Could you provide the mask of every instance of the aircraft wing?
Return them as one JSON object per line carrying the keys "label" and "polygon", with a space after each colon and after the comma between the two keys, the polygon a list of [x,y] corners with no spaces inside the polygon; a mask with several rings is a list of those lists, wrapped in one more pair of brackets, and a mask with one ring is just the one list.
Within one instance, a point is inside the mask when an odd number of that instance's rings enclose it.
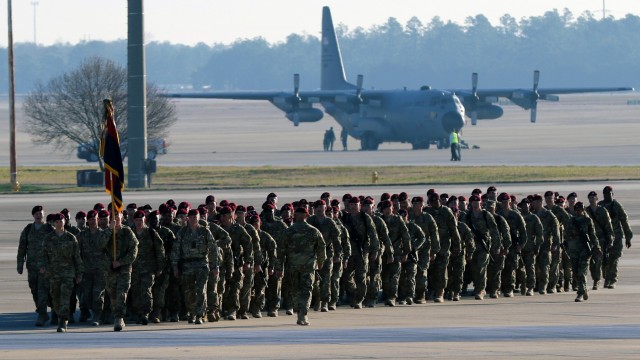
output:
{"label": "aircraft wing", "polygon": [[[276,91],[234,91],[230,92],[206,92],[172,93],[167,93],[163,95],[164,97],[177,98],[223,99],[248,100],[255,100],[278,101],[275,99],[287,99],[296,97],[296,92]],[[355,90],[316,90],[314,91],[299,91],[297,94],[299,102],[308,103],[317,103],[323,101],[331,102],[338,101],[342,98],[349,98],[358,96]],[[375,99],[379,98],[381,93],[378,91],[367,91],[363,90],[360,95],[364,99]]]}

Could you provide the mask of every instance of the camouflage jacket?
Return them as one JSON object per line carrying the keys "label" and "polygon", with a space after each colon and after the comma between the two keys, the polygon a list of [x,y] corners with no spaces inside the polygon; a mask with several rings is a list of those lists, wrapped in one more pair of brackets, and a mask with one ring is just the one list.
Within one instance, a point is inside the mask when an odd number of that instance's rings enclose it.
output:
{"label": "camouflage jacket", "polygon": [[153,228],[158,234],[162,240],[164,249],[165,259],[165,270],[171,270],[171,254],[173,246],[176,240],[175,234],[170,228],[163,226],[158,226]]}
{"label": "camouflage jacket", "polygon": [[585,210],[586,214],[592,219],[595,227],[596,235],[600,241],[602,241],[604,246],[609,247],[613,244],[614,235],[610,217],[608,211],[604,207],[600,206],[596,206],[595,211],[591,206],[587,206]]}
{"label": "camouflage jacket", "polygon": [[425,243],[422,248],[426,247],[430,248],[430,253],[434,255],[440,251],[440,242],[438,232],[438,227],[434,219],[429,213],[422,212],[417,216],[413,211],[409,211],[409,219],[420,227],[427,237]]}
{"label": "camouflage jacket", "polygon": [[510,231],[510,235],[512,246],[520,245],[521,249],[525,247],[527,240],[526,226],[523,217],[517,212],[510,210],[507,213],[503,212],[501,208],[498,214],[505,218],[508,224]]}
{"label": "camouflage jacket", "polygon": [[134,271],[149,272],[158,272],[164,270],[166,265],[166,258],[163,241],[157,231],[146,226],[139,231],[135,228],[134,233],[138,241],[138,254],[133,264]]}
{"label": "camouflage jacket", "polygon": [[465,253],[471,255],[475,250],[475,243],[472,231],[466,223],[459,221],[458,224],[458,229],[461,239],[461,244]]}
{"label": "camouflage jacket", "polygon": [[476,251],[481,250],[488,252],[493,250],[494,251],[500,247],[500,234],[494,217],[485,210],[481,210],[481,216],[476,216],[472,210],[468,212],[464,219],[459,219],[466,223],[472,231]]}
{"label": "camouflage jacket", "polygon": [[601,206],[608,210],[610,216],[615,238],[618,239],[622,239],[623,235],[626,240],[630,240],[633,236],[632,230],[629,225],[628,218],[627,214],[622,205],[614,199],[609,202],[603,200],[597,203]]}
{"label": "camouflage jacket", "polygon": [[74,235],[65,230],[61,235],[53,231],[46,235],[43,242],[40,267],[45,269],[47,278],[81,278],[84,271],[84,265],[81,258],[79,245]]}
{"label": "camouflage jacket", "polygon": [[194,231],[188,226],[181,229],[176,236],[176,242],[172,248],[171,261],[173,269],[177,268],[180,262],[184,266],[191,266],[188,264],[200,264],[204,262],[208,263],[210,269],[218,268],[218,249],[211,233],[207,227],[199,225]]}
{"label": "camouflage jacket", "polygon": [[138,251],[138,242],[136,237],[132,230],[127,225],[122,225],[122,227],[116,234],[116,256],[114,260],[113,245],[113,231],[110,229],[106,229],[103,234],[103,247],[109,261],[108,268],[111,268],[111,263],[115,260],[119,261],[120,265],[126,267],[130,267],[136,259]]}
{"label": "camouflage jacket", "polygon": [[389,235],[389,230],[387,224],[380,215],[375,214],[370,218],[372,219],[376,229],[376,233],[379,243],[379,247],[377,251],[378,255],[383,253],[387,256],[393,256],[394,252],[394,247],[392,244],[391,239]]}
{"label": "camouflage jacket", "polygon": [[247,232],[251,237],[252,241],[253,261],[254,264],[261,264],[264,262],[263,255],[260,246],[260,237],[258,231],[251,225],[246,222],[243,226]]}
{"label": "camouflage jacket", "polygon": [[[574,217],[565,224],[565,238],[571,257],[583,255],[591,255],[590,250],[600,249],[599,242],[595,232],[593,222],[587,215]],[[587,243],[589,244],[590,249],[588,248]]]}
{"label": "camouflage jacket", "polygon": [[321,220],[317,215],[313,215],[308,218],[307,222],[311,225],[318,229],[321,233],[325,241],[326,247],[326,255],[328,259],[332,259],[336,254],[342,254],[342,246],[340,240],[340,229],[332,219],[325,217],[324,216]]}
{"label": "camouflage jacket", "polygon": [[239,267],[246,263],[253,263],[253,252],[252,237],[247,232],[244,227],[236,223],[232,223],[228,228],[222,226],[223,229],[228,232],[232,241],[231,244],[232,253],[234,258],[234,266]]}
{"label": "camouflage jacket", "polygon": [[268,233],[262,230],[259,231],[260,242],[260,246],[262,253],[262,257],[264,260],[262,264],[263,267],[263,271],[265,271],[267,267],[274,269],[275,267],[277,255],[277,245],[275,239]]}
{"label": "camouflage jacket", "polygon": [[496,214],[494,216],[500,235],[500,243],[496,250],[499,249],[509,249],[512,243],[511,240],[511,235],[509,226],[507,221],[503,216]]}
{"label": "camouflage jacket", "polygon": [[420,227],[416,224],[412,222],[405,223],[406,224],[411,242],[410,245],[411,251],[417,253],[418,250],[425,246],[426,238],[425,234]]}
{"label": "camouflage jacket", "polygon": [[544,238],[541,250],[545,251],[551,249],[546,246],[560,246],[560,230],[559,223],[555,215],[550,211],[544,208],[541,211],[537,212],[535,210],[531,212],[538,216],[543,226],[543,234]]}
{"label": "camouflage jacket", "polygon": [[296,222],[283,233],[283,246],[277,249],[278,254],[276,264],[276,270],[281,271],[285,268],[295,268],[301,271],[313,272],[317,264],[323,264],[326,259],[325,246],[324,240],[319,230],[304,221],[300,222]]}
{"label": "camouflage jacket", "polygon": [[335,222],[339,226],[340,230],[340,234],[341,252],[337,254],[339,258],[340,262],[347,259],[351,256],[351,243],[349,239],[349,232],[339,219],[336,219]]}
{"label": "camouflage jacket", "polygon": [[351,252],[352,256],[364,256],[369,254],[369,252],[377,252],[380,247],[376,226],[370,216],[361,212],[353,216],[351,213],[345,213],[343,217],[342,222],[349,234],[349,238],[351,242]]}
{"label": "camouflage jacket", "polygon": [[[523,252],[530,253],[538,253],[540,249],[543,244],[544,239],[543,226],[540,220],[537,215],[530,213],[523,217],[526,225],[527,241],[523,248]],[[545,247],[546,249],[550,249],[550,243],[547,243]]]}
{"label": "camouflage jacket", "polygon": [[39,271],[40,260],[39,257],[41,253],[44,238],[48,234],[53,231],[53,227],[47,223],[41,224],[38,228],[33,222],[24,228],[20,236],[17,257],[17,263],[20,268],[23,268],[26,259],[26,266],[29,271]]}
{"label": "camouflage jacket", "polygon": [[407,226],[401,218],[398,215],[392,214],[391,215],[382,217],[386,224],[389,232],[389,237],[393,251],[393,253],[397,259],[408,254],[412,251],[411,240]]}
{"label": "camouflage jacket", "polygon": [[218,262],[221,274],[229,274],[233,273],[234,267],[234,262],[232,246],[232,240],[228,232],[215,222],[209,222],[208,225],[210,231],[215,240],[218,247]]}
{"label": "camouflage jacket", "polygon": [[277,246],[281,246],[282,235],[288,226],[281,220],[275,218],[272,220],[264,219],[261,225],[261,230],[262,230],[268,233],[273,237],[276,242]]}
{"label": "camouflage jacket", "polygon": [[[457,229],[457,222],[453,212],[447,207],[441,206],[438,208],[428,207],[424,210],[431,215],[435,221],[437,225],[439,233],[440,247],[439,253],[445,253],[451,250],[460,251],[460,236]],[[452,242],[457,244],[456,249],[451,249]]]}
{"label": "camouflage jacket", "polygon": [[89,228],[88,228],[78,235],[77,238],[79,245],[81,257],[85,266],[85,270],[97,270],[104,271],[108,264],[108,259],[104,251],[103,244],[104,230],[98,228],[93,234]]}

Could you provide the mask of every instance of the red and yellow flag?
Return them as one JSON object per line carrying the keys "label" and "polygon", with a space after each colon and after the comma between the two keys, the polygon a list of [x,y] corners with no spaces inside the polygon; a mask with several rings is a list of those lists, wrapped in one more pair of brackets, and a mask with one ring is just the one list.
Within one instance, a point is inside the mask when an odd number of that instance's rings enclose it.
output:
{"label": "red and yellow flag", "polygon": [[111,194],[112,200],[113,211],[123,212],[123,205],[122,192],[124,189],[124,174],[122,156],[120,150],[120,142],[114,118],[114,108],[111,100],[105,98],[104,103],[105,109],[102,121],[102,137],[100,147],[100,155],[103,159],[105,170],[105,189],[107,193]]}

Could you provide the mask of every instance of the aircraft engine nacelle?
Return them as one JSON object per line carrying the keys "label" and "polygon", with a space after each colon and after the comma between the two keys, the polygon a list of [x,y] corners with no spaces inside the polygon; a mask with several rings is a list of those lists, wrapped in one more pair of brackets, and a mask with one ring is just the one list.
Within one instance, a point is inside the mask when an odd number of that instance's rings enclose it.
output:
{"label": "aircraft engine nacelle", "polygon": [[293,122],[294,126],[298,126],[302,122],[317,122],[323,118],[323,111],[319,109],[313,108],[308,108],[306,109],[299,109],[296,111],[286,113],[286,118],[292,122]]}
{"label": "aircraft engine nacelle", "polygon": [[485,120],[491,120],[499,118],[503,115],[503,108],[497,105],[482,105],[484,106],[479,106],[477,110],[478,112],[478,119]]}

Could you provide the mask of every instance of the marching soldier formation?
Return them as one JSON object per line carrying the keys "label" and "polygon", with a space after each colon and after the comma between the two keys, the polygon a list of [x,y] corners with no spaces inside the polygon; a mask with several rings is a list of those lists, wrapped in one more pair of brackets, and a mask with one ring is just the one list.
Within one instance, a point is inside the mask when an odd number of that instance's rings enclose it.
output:
{"label": "marching soldier formation", "polygon": [[[290,315],[297,313],[297,325],[309,325],[309,310],[328,312],[344,306],[359,309],[383,304],[390,306],[459,301],[468,295],[476,299],[538,295],[576,291],[576,303],[589,300],[589,290],[615,289],[618,279],[618,263],[625,245],[631,247],[632,233],[624,207],[614,199],[612,186],[603,188],[603,200],[592,190],[583,204],[573,192],[565,198],[554,192],[530,195],[520,200],[491,186],[485,194],[476,188],[469,198],[428,191],[426,205],[423,197],[383,193],[377,202],[374,197],[345,194],[340,202],[325,191],[314,203],[303,199],[278,207],[278,196],[271,192],[259,209],[207,196],[204,204],[194,208],[188,203],[169,200],[154,211],[150,205],[129,204],[121,214],[99,203],[89,211],[76,213],[76,226],[71,225],[68,209],[46,216],[42,205],[32,207],[33,221],[21,232],[17,257],[17,272],[22,275],[26,263],[28,281],[37,313],[36,326],[57,325],[57,332],[67,332],[69,322],[74,324],[77,303],[80,309],[79,322],[93,325],[112,324],[114,331],[122,331],[128,322],[140,324],[185,321],[189,324],[230,320],[279,316],[280,308]],[[589,271],[594,283],[589,289],[586,278]]]}

